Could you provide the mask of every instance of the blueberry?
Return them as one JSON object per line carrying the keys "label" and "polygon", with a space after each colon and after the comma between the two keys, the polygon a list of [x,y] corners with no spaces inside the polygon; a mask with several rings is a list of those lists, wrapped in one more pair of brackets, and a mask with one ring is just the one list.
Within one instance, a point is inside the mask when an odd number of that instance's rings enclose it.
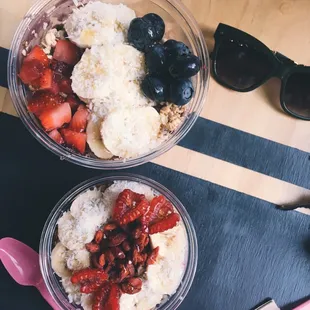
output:
{"label": "blueberry", "polygon": [[144,79],[141,84],[141,88],[144,94],[150,99],[158,103],[166,101],[166,97],[167,87],[165,83],[162,79],[155,75],[152,75],[148,74]]}
{"label": "blueberry", "polygon": [[194,89],[192,83],[190,79],[177,79],[179,80],[175,80],[170,84],[169,95],[169,101],[177,105],[184,105],[188,103],[191,99],[192,98],[194,93]]}
{"label": "blueberry", "polygon": [[170,75],[175,78],[188,78],[193,76],[197,74],[201,68],[201,64],[200,60],[197,56],[193,55],[184,55],[182,56],[178,56],[175,60],[170,63],[169,70]]}
{"label": "blueberry", "polygon": [[143,16],[143,20],[147,21],[149,23],[154,26],[155,31],[154,40],[156,41],[160,41],[162,38],[165,32],[165,24],[162,18],[158,15],[153,13],[150,13]]}
{"label": "blueberry", "polygon": [[155,42],[155,28],[150,23],[146,21],[141,18],[136,18],[131,21],[128,31],[128,42],[134,46],[137,49],[141,51],[145,51],[146,47],[150,45],[154,40]]}
{"label": "blueberry", "polygon": [[188,55],[192,54],[191,53],[190,49],[182,42],[181,42],[174,40],[170,39],[172,40],[167,40],[164,44],[164,46],[170,58],[175,58],[179,56]]}
{"label": "blueberry", "polygon": [[166,61],[166,56],[165,49],[161,44],[157,44],[150,48],[149,49],[145,56],[146,65],[148,69],[149,73],[153,73],[162,74],[168,73],[168,69]]}

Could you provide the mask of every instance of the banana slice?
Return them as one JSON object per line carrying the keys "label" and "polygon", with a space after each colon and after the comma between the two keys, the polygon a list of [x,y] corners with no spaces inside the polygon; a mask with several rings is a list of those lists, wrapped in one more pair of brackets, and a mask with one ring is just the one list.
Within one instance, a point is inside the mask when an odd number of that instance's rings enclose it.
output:
{"label": "banana slice", "polygon": [[98,158],[105,159],[109,159],[113,157],[113,154],[108,151],[103,142],[100,133],[100,128],[102,121],[100,120],[90,120],[87,126],[86,132],[87,136],[87,142],[89,146],[92,151]]}
{"label": "banana slice", "polygon": [[67,255],[67,250],[65,246],[60,242],[56,244],[56,245],[52,251],[51,256],[51,263],[52,267],[56,274],[60,277],[67,277],[71,275],[70,271],[67,267],[66,261]]}
{"label": "banana slice", "polygon": [[158,136],[160,128],[160,117],[157,111],[151,107],[140,107],[142,108],[128,109],[118,109],[108,114],[101,126],[101,136],[106,146],[112,154],[124,158],[135,157],[145,153],[158,146],[159,142]]}

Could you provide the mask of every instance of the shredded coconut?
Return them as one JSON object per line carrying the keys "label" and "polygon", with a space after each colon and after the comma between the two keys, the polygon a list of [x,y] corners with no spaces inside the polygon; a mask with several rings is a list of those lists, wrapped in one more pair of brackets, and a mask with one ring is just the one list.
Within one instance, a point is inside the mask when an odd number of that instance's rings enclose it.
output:
{"label": "shredded coconut", "polygon": [[60,39],[64,39],[64,32],[63,30],[59,30],[59,32],[56,28],[52,28],[47,31],[41,43],[44,48],[43,49],[44,53],[48,55],[51,53],[51,49],[56,46],[58,40]]}
{"label": "shredded coconut", "polygon": [[94,297],[93,294],[82,294],[81,299],[81,305],[83,308],[83,310],[92,310],[93,298]]}
{"label": "shredded coconut", "polygon": [[102,139],[107,149],[114,155],[124,158],[128,158],[137,156],[144,154],[158,146],[160,142],[158,138],[160,127],[160,118],[158,113],[153,107],[141,107],[143,108],[119,109],[107,115],[106,119],[102,122],[101,133]]}
{"label": "shredded coconut", "polygon": [[106,114],[120,108],[133,107],[148,106],[153,104],[141,92],[139,84],[145,74],[144,61],[144,55],[131,46],[121,43],[113,46],[95,46],[85,51],[79,63],[74,68],[72,75],[72,89],[82,100],[89,103],[89,107],[99,118],[103,118]]}
{"label": "shredded coconut", "polygon": [[116,5],[104,3],[98,1],[96,2],[90,2],[83,7],[74,9],[72,14],[70,15],[65,24],[65,29],[69,36],[69,38],[79,46],[83,48],[90,47],[94,45],[107,45],[120,42],[124,42],[126,37],[126,33],[130,23],[136,16],[133,10],[122,4]]}
{"label": "shredded coconut", "polygon": [[80,285],[72,284],[71,279],[71,277],[63,277],[61,280],[62,285],[65,291],[68,295],[69,302],[72,303],[81,304],[81,299],[82,293],[80,293]]}
{"label": "shredded coconut", "polygon": [[72,251],[68,251],[66,262],[68,269],[73,270],[80,270],[86,268],[90,266],[90,254],[86,249],[82,249],[80,250]]}

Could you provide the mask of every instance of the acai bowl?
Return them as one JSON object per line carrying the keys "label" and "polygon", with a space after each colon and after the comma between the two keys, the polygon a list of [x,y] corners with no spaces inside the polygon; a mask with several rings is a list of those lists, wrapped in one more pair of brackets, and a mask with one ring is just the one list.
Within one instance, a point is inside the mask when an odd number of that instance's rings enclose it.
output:
{"label": "acai bowl", "polygon": [[[116,176],[96,177],[75,187],[60,200],[52,211],[46,222],[41,237],[39,254],[41,271],[48,290],[60,308],[65,309],[154,310],[168,310],[177,309],[190,289],[197,268],[198,249],[195,231],[187,211],[178,199],[168,190],[160,184],[145,177],[125,174]],[[148,205],[146,213],[137,213],[143,204]],[[122,208],[124,201],[127,206],[125,212]],[[131,206],[128,197],[135,201]]]}
{"label": "acai bowl", "polygon": [[9,87],[15,108],[28,130],[45,146],[61,158],[80,165],[100,169],[118,169],[131,167],[147,162],[164,153],[184,137],[193,125],[202,109],[207,93],[209,77],[209,56],[202,33],[194,19],[183,5],[178,1],[87,1],[81,2],[73,1],[38,1],[28,12],[21,23],[13,39],[8,64],[8,75]]}

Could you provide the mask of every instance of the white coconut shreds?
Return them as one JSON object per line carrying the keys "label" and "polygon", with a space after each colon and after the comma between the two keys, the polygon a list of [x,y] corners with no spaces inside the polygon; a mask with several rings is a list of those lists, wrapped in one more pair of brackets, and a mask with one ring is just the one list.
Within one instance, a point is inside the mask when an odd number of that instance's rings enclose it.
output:
{"label": "white coconut shreds", "polygon": [[154,104],[143,95],[140,89],[140,80],[145,76],[144,59],[143,54],[131,46],[122,43],[112,46],[95,46],[85,51],[80,61],[74,68],[72,75],[72,89],[81,99],[89,104],[89,108],[101,119],[107,114],[117,109],[129,107],[133,108],[152,105]]}
{"label": "white coconut shreds", "polygon": [[134,109],[118,109],[108,114],[103,122],[100,130],[102,139],[107,149],[114,155],[124,158],[129,158],[138,156],[144,154],[158,146],[161,140],[158,139],[161,123],[159,114],[153,107],[141,107]]}
{"label": "white coconut shreds", "polygon": [[72,303],[81,304],[81,299],[82,293],[80,293],[80,285],[78,285],[72,284],[71,279],[71,277],[63,277],[61,280],[62,285],[65,291],[68,295],[69,302]]}
{"label": "white coconut shreds", "polygon": [[81,299],[81,305],[83,308],[83,310],[92,310],[93,298],[94,298],[93,294],[82,294]]}
{"label": "white coconut shreds", "polygon": [[99,0],[95,2],[90,2],[85,6],[73,10],[73,13],[68,18],[65,24],[65,29],[68,34],[70,40],[74,42],[80,47],[84,48],[93,46],[94,45],[109,45],[115,43],[124,42],[127,36],[127,30],[131,21],[137,16],[134,11],[128,7],[122,4],[114,5],[100,2]]}
{"label": "white coconut shreds", "polygon": [[76,271],[77,270],[85,269],[86,268],[90,266],[90,254],[86,249],[82,249],[80,250],[72,251],[68,251],[66,262],[68,269]]}
{"label": "white coconut shreds", "polygon": [[85,243],[91,242],[98,227],[109,219],[111,211],[111,207],[107,208],[103,203],[102,194],[99,190],[95,189],[93,190],[89,190],[78,196],[71,206],[71,212],[65,212],[63,216],[58,221],[58,237],[62,244],[70,250],[79,250],[84,248]]}

